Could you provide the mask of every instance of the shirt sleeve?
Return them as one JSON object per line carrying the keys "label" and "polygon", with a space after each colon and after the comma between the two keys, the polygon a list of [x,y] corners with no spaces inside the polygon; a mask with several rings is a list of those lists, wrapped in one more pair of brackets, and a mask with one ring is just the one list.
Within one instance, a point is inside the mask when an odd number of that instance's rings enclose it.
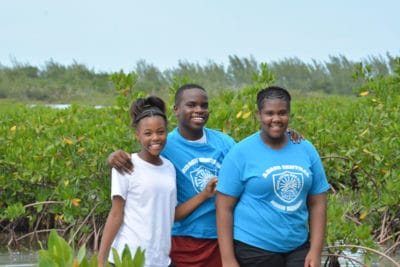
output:
{"label": "shirt sleeve", "polygon": [[320,156],[314,146],[311,146],[312,159],[312,163],[313,181],[312,187],[309,194],[313,195],[320,194],[326,191],[330,188]]}
{"label": "shirt sleeve", "polygon": [[244,185],[241,179],[241,174],[240,167],[236,163],[231,152],[225,158],[220,169],[218,178],[217,191],[222,193],[233,197],[237,197],[241,194],[244,189]]}
{"label": "shirt sleeve", "polygon": [[121,175],[117,170],[113,168],[112,170],[111,185],[111,199],[115,196],[120,196],[125,200],[126,200],[129,187],[129,180],[127,175]]}

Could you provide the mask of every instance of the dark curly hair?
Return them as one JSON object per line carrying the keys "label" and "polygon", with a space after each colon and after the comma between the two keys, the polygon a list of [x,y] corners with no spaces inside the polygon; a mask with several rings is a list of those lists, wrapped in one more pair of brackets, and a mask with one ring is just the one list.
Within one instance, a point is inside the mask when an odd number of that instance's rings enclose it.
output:
{"label": "dark curly hair", "polygon": [[146,98],[140,98],[131,104],[130,110],[131,120],[131,126],[136,127],[140,120],[146,117],[161,116],[167,124],[167,119],[165,114],[166,110],[166,105],[164,101],[160,98],[156,96],[150,96]]}
{"label": "dark curly hair", "polygon": [[288,109],[290,112],[290,107],[291,97],[290,93],[285,89],[277,86],[271,86],[266,88],[259,91],[257,95],[257,106],[260,111],[263,107],[263,101],[266,99],[279,99],[284,101],[287,103]]}

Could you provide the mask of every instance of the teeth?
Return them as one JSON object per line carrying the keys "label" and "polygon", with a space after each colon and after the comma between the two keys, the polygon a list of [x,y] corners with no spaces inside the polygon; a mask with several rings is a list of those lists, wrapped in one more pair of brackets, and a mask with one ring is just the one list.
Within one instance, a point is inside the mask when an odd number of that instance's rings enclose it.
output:
{"label": "teeth", "polygon": [[192,117],[193,120],[198,120],[201,121],[199,120],[203,121],[205,119],[201,117]]}
{"label": "teeth", "polygon": [[160,144],[152,144],[149,146],[154,147],[160,147],[162,145]]}

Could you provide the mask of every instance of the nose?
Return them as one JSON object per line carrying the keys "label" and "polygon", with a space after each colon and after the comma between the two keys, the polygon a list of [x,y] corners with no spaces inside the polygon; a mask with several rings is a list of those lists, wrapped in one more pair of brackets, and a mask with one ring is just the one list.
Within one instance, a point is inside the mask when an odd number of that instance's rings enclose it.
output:
{"label": "nose", "polygon": [[272,117],[272,121],[280,121],[281,120],[281,116],[278,114],[273,114]]}
{"label": "nose", "polygon": [[159,139],[159,135],[157,133],[154,133],[153,135],[152,133],[151,140],[157,141]]}
{"label": "nose", "polygon": [[194,108],[194,112],[198,113],[202,113],[206,112],[207,108],[204,107],[200,105],[196,105]]}

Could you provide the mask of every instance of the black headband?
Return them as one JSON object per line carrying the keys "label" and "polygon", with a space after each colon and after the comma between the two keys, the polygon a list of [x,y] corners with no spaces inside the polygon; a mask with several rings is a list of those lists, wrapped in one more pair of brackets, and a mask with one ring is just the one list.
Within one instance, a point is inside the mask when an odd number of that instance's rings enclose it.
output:
{"label": "black headband", "polygon": [[136,124],[142,119],[146,117],[150,117],[153,116],[158,115],[166,119],[164,112],[163,112],[157,107],[151,107],[149,108],[144,110],[141,114],[137,116],[135,120],[135,124]]}

